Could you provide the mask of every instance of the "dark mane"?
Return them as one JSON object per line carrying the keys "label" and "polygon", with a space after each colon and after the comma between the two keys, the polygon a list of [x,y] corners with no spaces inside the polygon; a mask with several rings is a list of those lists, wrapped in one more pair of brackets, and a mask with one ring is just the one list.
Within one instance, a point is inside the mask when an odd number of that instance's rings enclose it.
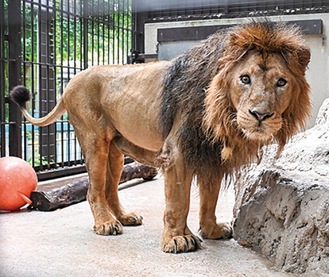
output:
{"label": "dark mane", "polygon": [[[215,168],[218,175],[218,170],[221,163],[221,158],[220,154],[222,147],[221,142],[213,143],[208,139],[202,126],[202,122],[205,109],[204,106],[205,93],[213,77],[216,75],[218,66],[217,62],[221,54],[222,44],[225,34],[224,32],[218,32],[210,37],[202,44],[192,48],[184,54],[174,59],[171,64],[164,79],[164,90],[162,95],[161,108],[161,121],[164,127],[164,138],[168,135],[177,116],[182,117],[184,122],[179,131],[179,141],[181,149],[188,165],[193,171],[193,173],[198,175],[198,172],[209,172],[211,168]],[[215,176],[215,172],[210,172],[208,176]]]}
{"label": "dark mane", "polygon": [[190,112],[198,108],[202,108],[201,105],[205,96],[205,90],[216,73],[216,69],[218,66],[217,62],[220,56],[222,47],[221,33],[216,33],[216,34],[207,39],[203,44],[193,47],[185,53],[172,60],[169,68],[164,79],[164,90],[162,96],[161,117],[161,121],[164,125],[164,132],[163,136],[165,137],[169,134],[177,112],[181,107],[185,107],[186,112]]}

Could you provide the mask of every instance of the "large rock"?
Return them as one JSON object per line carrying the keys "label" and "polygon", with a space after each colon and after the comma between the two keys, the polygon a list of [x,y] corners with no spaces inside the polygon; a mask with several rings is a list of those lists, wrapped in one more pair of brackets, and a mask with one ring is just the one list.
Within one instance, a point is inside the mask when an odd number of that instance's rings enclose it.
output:
{"label": "large rock", "polygon": [[270,259],[275,266],[286,271],[309,276],[323,276],[329,273],[329,99],[327,99],[320,110],[315,126],[311,129],[297,135],[286,146],[280,158],[275,159],[276,147],[272,146],[267,149],[261,162],[245,168],[239,173],[235,184],[236,196],[236,204],[234,210],[234,238],[243,245],[248,246]]}

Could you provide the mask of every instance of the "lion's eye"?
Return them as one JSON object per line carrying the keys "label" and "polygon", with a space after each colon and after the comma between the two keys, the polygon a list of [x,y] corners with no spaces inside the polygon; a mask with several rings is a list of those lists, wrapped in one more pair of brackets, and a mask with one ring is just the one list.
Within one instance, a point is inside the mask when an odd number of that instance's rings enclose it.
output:
{"label": "lion's eye", "polygon": [[281,78],[277,81],[277,84],[276,82],[277,87],[282,87],[286,85],[287,83],[287,81],[285,79]]}
{"label": "lion's eye", "polygon": [[251,84],[251,79],[249,75],[242,75],[240,78],[241,82],[244,84]]}

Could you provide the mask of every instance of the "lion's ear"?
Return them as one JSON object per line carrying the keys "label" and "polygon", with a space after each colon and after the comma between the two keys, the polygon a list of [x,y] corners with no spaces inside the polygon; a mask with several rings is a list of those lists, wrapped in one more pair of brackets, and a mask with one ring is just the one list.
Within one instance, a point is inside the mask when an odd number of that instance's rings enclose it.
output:
{"label": "lion's ear", "polygon": [[297,53],[299,62],[302,67],[303,67],[304,71],[305,72],[308,65],[310,61],[311,55],[310,50],[307,48],[299,48]]}
{"label": "lion's ear", "polygon": [[298,44],[298,49],[296,45],[296,47],[287,48],[283,48],[281,54],[287,63],[287,64],[293,72],[296,72],[296,74],[300,74],[304,75],[306,71],[308,65],[310,61],[311,54],[309,49],[306,47],[300,47]]}

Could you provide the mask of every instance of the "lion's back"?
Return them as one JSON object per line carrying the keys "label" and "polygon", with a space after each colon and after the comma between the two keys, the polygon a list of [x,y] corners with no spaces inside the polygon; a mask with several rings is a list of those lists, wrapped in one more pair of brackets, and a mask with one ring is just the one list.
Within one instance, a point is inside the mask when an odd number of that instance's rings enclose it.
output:
{"label": "lion's back", "polygon": [[[159,122],[159,118],[161,95],[163,88],[163,83],[164,73],[167,69],[168,62],[157,62],[157,63],[130,65],[107,65],[95,66],[80,73],[71,80],[63,97],[66,104],[71,113],[85,121],[90,121],[91,127],[99,117],[113,128],[131,142],[143,148],[154,150],[158,150],[162,147],[163,130],[162,126]],[[90,119],[85,117],[90,116]],[[99,128],[95,126],[92,128]]]}

